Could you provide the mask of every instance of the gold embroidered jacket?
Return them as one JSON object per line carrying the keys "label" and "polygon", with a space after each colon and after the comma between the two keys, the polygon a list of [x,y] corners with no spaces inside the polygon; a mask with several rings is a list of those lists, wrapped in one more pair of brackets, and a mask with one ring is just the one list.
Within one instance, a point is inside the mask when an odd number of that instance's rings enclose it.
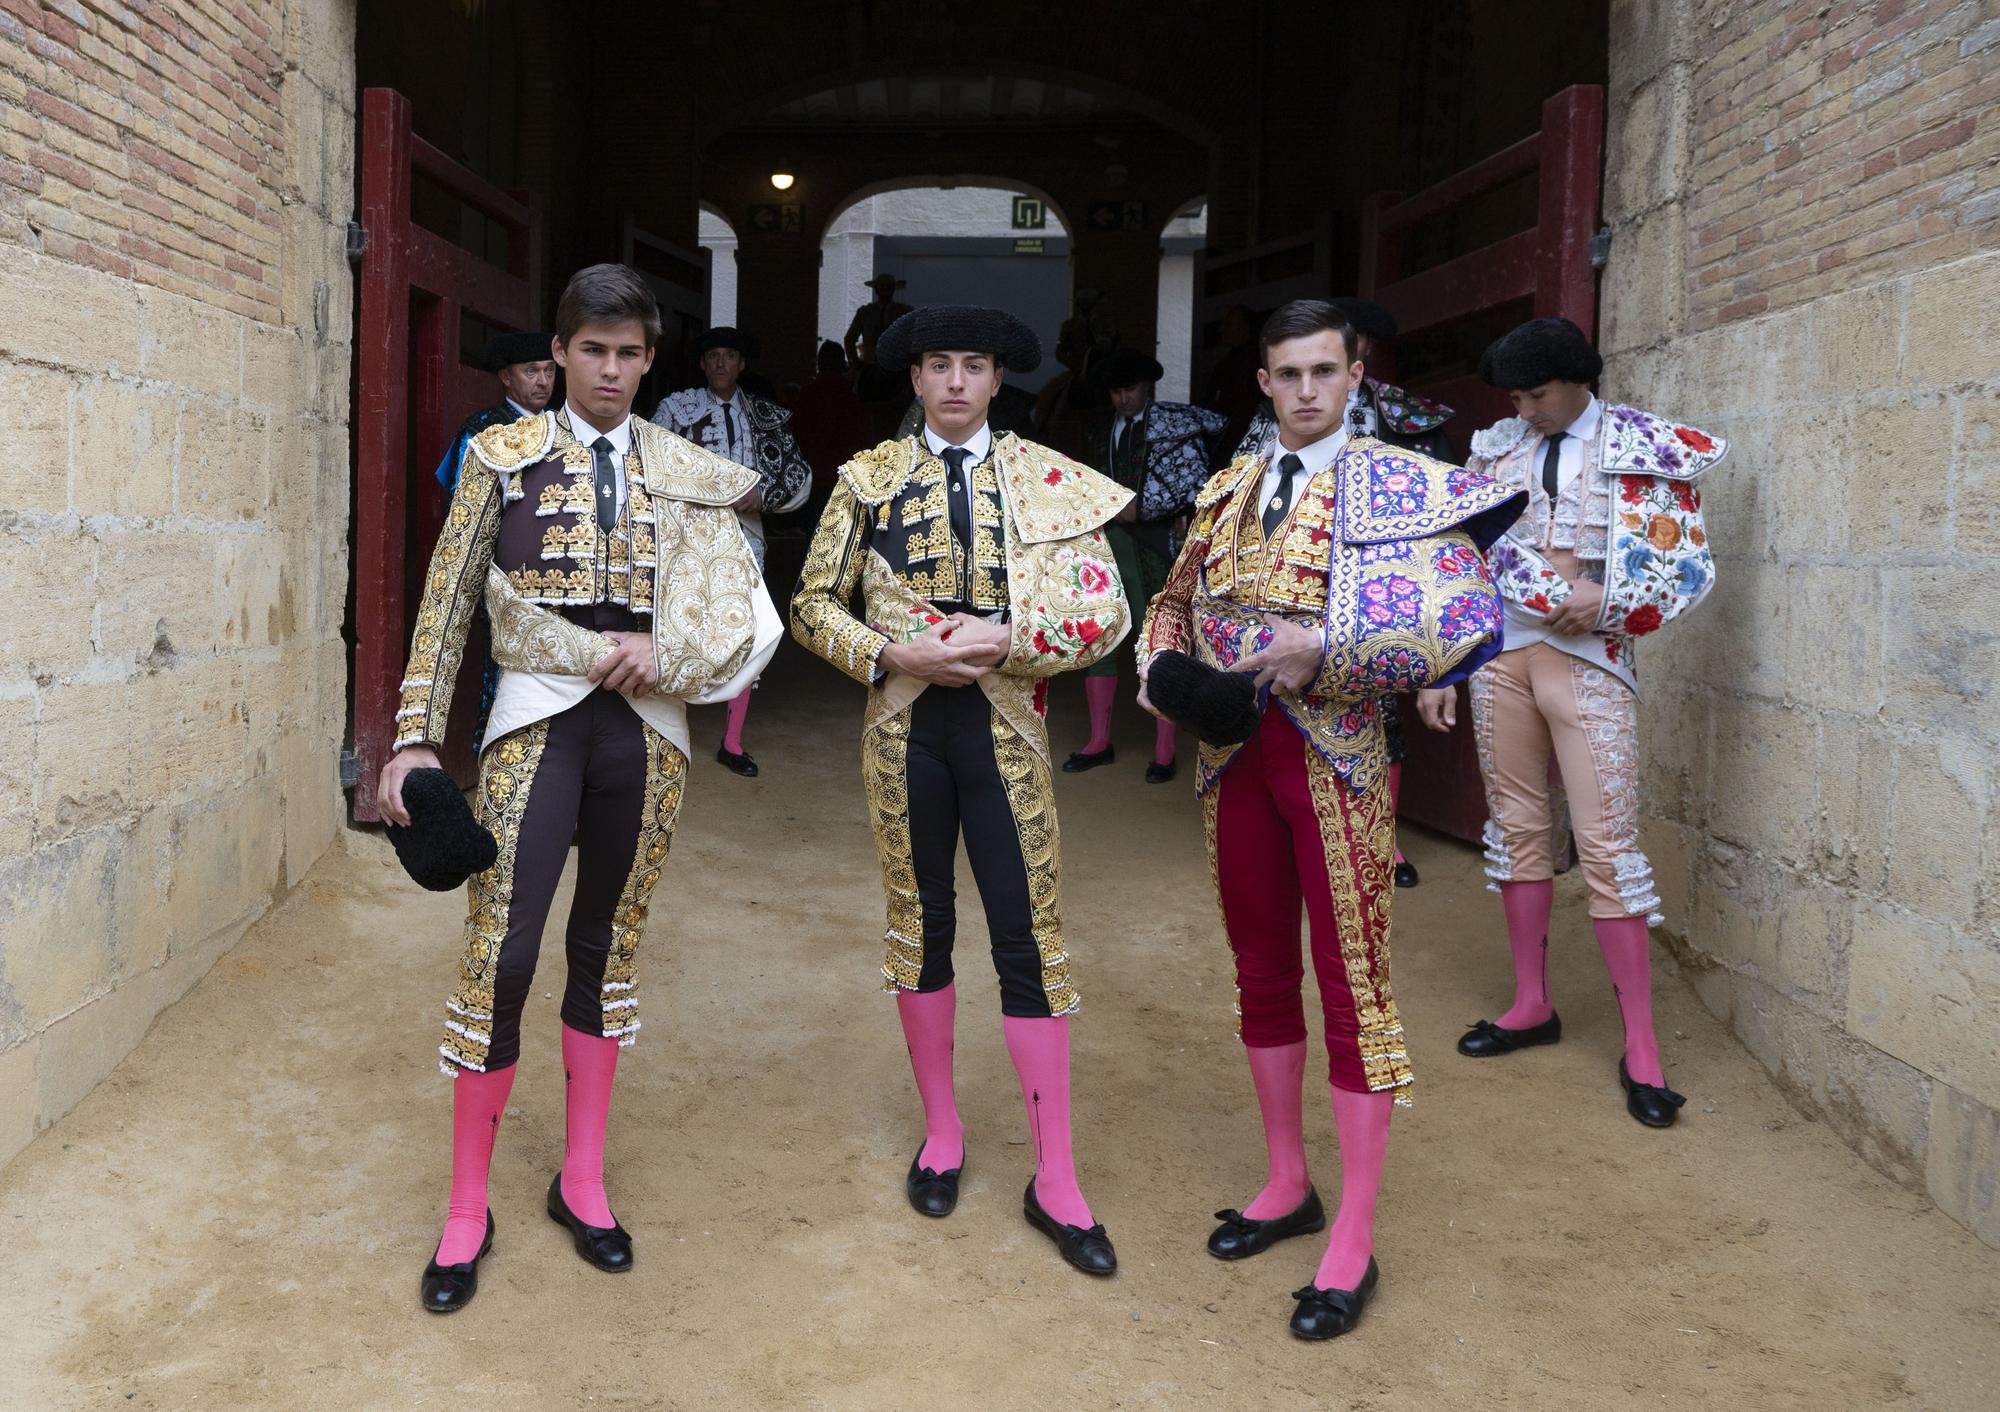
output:
{"label": "gold embroidered jacket", "polygon": [[[1131,627],[1116,566],[1102,528],[1132,496],[1110,479],[1045,447],[1002,432],[988,458],[972,470],[975,506],[972,549],[961,547],[950,529],[945,466],[920,436],[888,440],[844,465],[809,551],[790,610],[794,637],[863,684],[875,684],[882,647],[914,638],[939,619],[938,601],[967,604],[974,612],[1007,614],[1013,640],[998,673],[1033,679],[1087,666],[1113,650]],[[848,608],[859,587],[863,618]]]}
{"label": "gold embroidered jacket", "polygon": [[[1214,476],[1198,496],[1189,535],[1163,589],[1150,606],[1139,638],[1142,656],[1171,648],[1226,670],[1270,643],[1273,634],[1263,615],[1272,612],[1324,633],[1325,649],[1318,677],[1297,694],[1270,690],[1267,703],[1284,711],[1340,776],[1358,791],[1371,787],[1387,764],[1378,706],[1380,696],[1458,681],[1500,650],[1501,604],[1483,553],[1519,514],[1526,496],[1477,473],[1366,437],[1356,437],[1298,493],[1285,519],[1267,539],[1262,527],[1259,487],[1267,465],[1264,455],[1242,457]],[[1234,756],[1235,749],[1201,745],[1198,790],[1206,794]]]}
{"label": "gold embroidered jacket", "polygon": [[[510,669],[585,671],[610,643],[548,610],[608,603],[650,620],[662,695],[684,698],[734,674],[751,653],[757,568],[730,507],[756,480],[756,474],[647,422],[633,420],[625,508],[608,534],[595,521],[591,454],[552,412],[483,430],[468,445],[447,517],[432,556],[403,680],[396,744],[441,743],[474,606],[485,595],[495,628],[495,658]],[[557,653],[550,641],[570,644]]]}

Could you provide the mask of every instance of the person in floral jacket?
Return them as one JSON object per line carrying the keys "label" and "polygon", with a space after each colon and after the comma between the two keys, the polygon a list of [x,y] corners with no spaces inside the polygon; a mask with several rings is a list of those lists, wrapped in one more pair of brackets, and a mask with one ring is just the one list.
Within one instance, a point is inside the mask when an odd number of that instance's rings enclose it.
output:
{"label": "person in floral jacket", "polygon": [[[1488,874],[1501,896],[1515,973],[1515,1001],[1495,1020],[1480,1020],[1458,1042],[1467,1057],[1493,1057],[1560,1040],[1562,1026],[1548,993],[1546,956],[1553,901],[1553,815],[1549,768],[1552,753],[1564,783],[1595,930],[1611,976],[1625,1031],[1618,1072],[1630,1114],[1648,1126],[1671,1126],[1684,1099],[1666,1085],[1651,1008],[1648,927],[1662,922],[1650,864],[1639,846],[1635,641],[1695,607],[1714,584],[1714,565],[1701,515],[1698,479],[1725,456],[1726,443],[1702,431],[1633,407],[1603,403],[1591,391],[1603,362],[1580,329],[1565,319],[1544,317],[1519,326],[1489,347],[1480,366],[1486,382],[1508,391],[1519,414],[1475,435],[1470,466],[1529,494],[1529,511],[1490,549],[1490,562],[1506,603],[1505,650],[1469,682],[1476,741],[1490,815],[1485,832]],[[1455,696],[1443,690],[1419,695],[1419,713],[1434,730],[1455,725]]]}
{"label": "person in floral jacket", "polygon": [[[1071,1150],[1068,1017],[1080,1005],[1062,929],[1057,825],[1044,714],[1047,679],[1109,655],[1130,629],[1128,607],[1104,528],[1133,497],[1129,490],[1048,448],[991,429],[987,412],[1007,370],[1028,372],[1040,363],[1040,340],[1017,318],[994,309],[933,305],[898,318],[876,345],[882,367],[908,367],[925,422],[915,434],[886,441],[846,462],[818,525],[792,603],[792,631],[801,643],[869,688],[862,735],[864,782],[888,899],[884,988],[895,995],[926,1118],[926,1136],[906,1175],[906,1196],[920,1213],[941,1218],[955,1209],[965,1144],[953,1094],[955,860],[963,829],[999,976],[1003,1029],[1027,1104],[1037,1160],[1023,1212],[1077,1269],[1104,1276],[1116,1270],[1115,1251],[1080,1191]],[[863,616],[848,608],[858,589]]]}

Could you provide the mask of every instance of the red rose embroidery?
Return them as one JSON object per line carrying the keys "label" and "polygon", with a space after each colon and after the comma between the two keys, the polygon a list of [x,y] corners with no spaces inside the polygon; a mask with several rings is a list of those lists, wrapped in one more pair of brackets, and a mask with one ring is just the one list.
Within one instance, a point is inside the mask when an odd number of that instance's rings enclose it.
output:
{"label": "red rose embroidery", "polygon": [[1037,628],[1033,636],[1032,644],[1036,651],[1045,654],[1055,654],[1057,650],[1048,638],[1044,630]]}
{"label": "red rose embroidery", "polygon": [[1675,427],[1674,434],[1683,443],[1698,453],[1705,453],[1712,450],[1715,443],[1711,438],[1691,428]]}
{"label": "red rose embroidery", "polygon": [[1615,663],[1618,659],[1622,645],[1622,639],[1615,637],[1607,637],[1605,643],[1605,651],[1607,660]]}
{"label": "red rose embroidery", "polygon": [[1095,618],[1086,618],[1078,622],[1076,626],[1076,634],[1087,647],[1102,635],[1103,629]]}
{"label": "red rose embroidery", "polygon": [[1061,469],[1051,468],[1044,478],[1047,485],[1054,486],[1059,485],[1063,477]]}
{"label": "red rose embroidery", "polygon": [[1035,682],[1032,693],[1032,707],[1039,716],[1046,717],[1047,711],[1046,701],[1049,678],[1038,678]]}
{"label": "red rose embroidery", "polygon": [[1627,504],[1637,504],[1642,501],[1650,478],[1636,475],[1620,476],[1620,500]]}
{"label": "red rose embroidery", "polygon": [[1630,635],[1643,635],[1657,630],[1663,622],[1657,606],[1650,604],[1644,604],[1628,613],[1624,623],[1624,631]]}
{"label": "red rose embroidery", "polygon": [[1548,613],[1551,609],[1550,602],[1544,594],[1537,593],[1523,599],[1523,607],[1541,613]]}
{"label": "red rose embroidery", "polygon": [[1672,484],[1678,508],[1685,513],[1695,513],[1699,507],[1699,492],[1691,482],[1677,481]]}
{"label": "red rose embroidery", "polygon": [[944,620],[939,615],[926,612],[921,614],[924,622],[928,625],[934,625]]}

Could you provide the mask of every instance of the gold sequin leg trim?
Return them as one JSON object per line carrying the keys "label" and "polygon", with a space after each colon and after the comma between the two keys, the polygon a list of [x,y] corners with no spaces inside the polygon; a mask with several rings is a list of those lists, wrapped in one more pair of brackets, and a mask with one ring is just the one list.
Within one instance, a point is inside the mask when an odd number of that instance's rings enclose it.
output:
{"label": "gold sequin leg trim", "polygon": [[1007,718],[994,711],[991,717],[995,757],[1014,819],[1029,889],[1032,931],[1042,963],[1042,983],[1052,1017],[1074,1013],[1080,1006],[1080,997],[1073,985],[1061,928],[1059,835],[1049,760]]}
{"label": "gold sequin leg trim", "polygon": [[1369,1091],[1398,1090],[1395,1102],[1408,1107],[1412,1078],[1402,1021],[1390,988],[1390,909],[1392,896],[1393,820],[1384,783],[1360,792],[1352,791],[1315,751],[1306,750],[1309,783],[1326,859],[1330,892],[1344,966],[1359,1022],[1358,1046]]}
{"label": "gold sequin leg trim", "polygon": [[621,1047],[632,1047],[639,1029],[635,952],[648,915],[650,897],[661,876],[684,791],[687,761],[678,749],[649,726],[642,725],[647,749],[646,786],[632,868],[613,915],[612,935],[601,988],[602,1036],[619,1040]]}
{"label": "gold sequin leg trim", "polygon": [[514,887],[519,833],[548,734],[548,720],[515,731],[489,745],[481,757],[475,818],[494,835],[499,851],[494,865],[468,881],[468,911],[460,986],[447,1001],[440,1069],[454,1079],[461,1068],[484,1072],[492,1039],[495,978]]}
{"label": "gold sequin leg trim", "polygon": [[[1219,786],[1201,794],[1201,800],[1207,855],[1221,926],[1221,932],[1226,946],[1228,934],[1226,915],[1222,911],[1217,830],[1220,790]],[[1240,987],[1233,986],[1233,1031],[1240,1039],[1243,1019]]]}
{"label": "gold sequin leg trim", "polygon": [[924,960],[922,913],[910,842],[907,766],[911,708],[907,707],[864,729],[862,739],[863,780],[883,878],[887,911],[886,956],[881,969],[884,992],[917,989]]}

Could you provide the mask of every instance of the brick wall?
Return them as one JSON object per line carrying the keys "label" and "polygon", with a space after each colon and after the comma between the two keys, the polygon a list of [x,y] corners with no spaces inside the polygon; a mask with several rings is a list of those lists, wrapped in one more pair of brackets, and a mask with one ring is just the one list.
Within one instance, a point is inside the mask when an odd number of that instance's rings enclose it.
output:
{"label": "brick wall", "polygon": [[1689,161],[1689,318],[1699,329],[1784,308],[1991,247],[2000,217],[2000,68],[1992,60],[2000,39],[2000,15],[1984,0],[1879,0],[1875,3],[1726,4],[1710,0],[1698,6],[1701,56]]}
{"label": "brick wall", "polygon": [[2000,731],[2000,344],[2000,226],[1994,222],[1994,94],[2000,78],[2000,25],[1988,4],[1706,4],[1691,21],[1685,8],[1624,0],[1614,8],[1606,214],[1615,231],[1601,317],[1608,393],[1729,436],[1733,454],[1703,482],[1719,585],[1704,608],[1641,649],[1647,842],[1669,903],[1669,940],[1693,983],[1802,1107],[1992,1244],[2000,1245]]}
{"label": "brick wall", "polygon": [[0,590],[16,615],[0,638],[0,1162],[75,1103],[333,840],[341,809],[336,760],[344,726],[350,280],[341,243],[351,204],[353,108],[351,8],[337,0],[288,4],[188,0],[131,8],[107,0],[0,0],[0,406]]}

